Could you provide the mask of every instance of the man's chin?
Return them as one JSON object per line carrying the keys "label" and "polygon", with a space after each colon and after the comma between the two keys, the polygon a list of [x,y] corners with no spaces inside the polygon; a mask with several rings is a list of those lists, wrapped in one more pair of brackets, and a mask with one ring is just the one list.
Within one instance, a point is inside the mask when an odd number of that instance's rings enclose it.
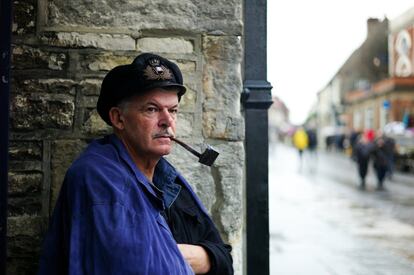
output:
{"label": "man's chin", "polygon": [[170,154],[171,150],[171,146],[159,146],[162,148],[158,148],[157,151],[158,155],[163,156]]}

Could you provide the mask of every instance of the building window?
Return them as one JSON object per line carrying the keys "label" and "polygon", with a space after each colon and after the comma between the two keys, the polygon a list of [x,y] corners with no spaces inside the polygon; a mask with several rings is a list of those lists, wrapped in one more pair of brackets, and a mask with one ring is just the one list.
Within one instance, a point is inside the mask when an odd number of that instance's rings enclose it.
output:
{"label": "building window", "polygon": [[386,125],[388,121],[387,122],[388,118],[387,120],[388,114],[388,109],[381,107],[380,106],[380,110],[379,125],[380,129],[383,129],[385,125]]}
{"label": "building window", "polygon": [[361,115],[360,111],[355,111],[353,117],[353,128],[356,130],[358,130],[362,128],[361,121]]}
{"label": "building window", "polygon": [[364,123],[364,128],[367,129],[373,129],[374,123],[373,109],[374,108],[370,107],[366,109],[365,108]]}

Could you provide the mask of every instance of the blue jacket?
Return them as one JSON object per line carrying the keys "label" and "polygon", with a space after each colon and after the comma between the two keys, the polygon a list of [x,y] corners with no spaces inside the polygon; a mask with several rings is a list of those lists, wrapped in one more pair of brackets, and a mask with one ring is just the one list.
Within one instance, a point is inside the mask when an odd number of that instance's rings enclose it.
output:
{"label": "blue jacket", "polygon": [[[93,141],[67,171],[44,244],[40,265],[39,274],[43,275],[56,274],[91,275],[120,274],[124,275],[133,274],[175,274],[180,275],[193,274],[191,268],[185,261],[180,252],[165,220],[161,214],[165,208],[165,204],[147,179],[136,167],[122,143],[114,134],[101,139]],[[204,213],[205,209],[188,184],[181,175],[177,174]],[[174,198],[174,191],[170,194],[170,200]],[[167,162],[162,158],[161,163]]]}

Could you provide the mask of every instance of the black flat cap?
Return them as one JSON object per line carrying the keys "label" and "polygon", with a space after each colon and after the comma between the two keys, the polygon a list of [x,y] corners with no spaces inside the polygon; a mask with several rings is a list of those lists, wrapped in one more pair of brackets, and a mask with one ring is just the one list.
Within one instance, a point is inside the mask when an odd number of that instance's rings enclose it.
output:
{"label": "black flat cap", "polygon": [[167,88],[169,87],[177,89],[179,99],[185,93],[186,89],[183,85],[183,79],[181,71],[176,64],[160,56],[149,53],[143,53],[135,58],[131,64],[118,66],[109,71],[102,82],[101,89],[97,104],[97,110],[102,119],[108,124],[111,125],[109,117],[109,110],[124,99],[131,96],[140,94],[156,88]]}

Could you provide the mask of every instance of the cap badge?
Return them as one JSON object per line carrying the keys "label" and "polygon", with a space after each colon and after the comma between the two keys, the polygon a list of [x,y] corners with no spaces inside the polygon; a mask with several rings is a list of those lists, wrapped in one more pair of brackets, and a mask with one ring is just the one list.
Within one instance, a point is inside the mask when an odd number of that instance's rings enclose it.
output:
{"label": "cap badge", "polygon": [[160,64],[160,60],[156,58],[153,58],[148,61],[148,64],[144,71],[144,75],[147,79],[148,80],[171,80],[172,78],[172,74],[170,70],[166,67],[165,66]]}

